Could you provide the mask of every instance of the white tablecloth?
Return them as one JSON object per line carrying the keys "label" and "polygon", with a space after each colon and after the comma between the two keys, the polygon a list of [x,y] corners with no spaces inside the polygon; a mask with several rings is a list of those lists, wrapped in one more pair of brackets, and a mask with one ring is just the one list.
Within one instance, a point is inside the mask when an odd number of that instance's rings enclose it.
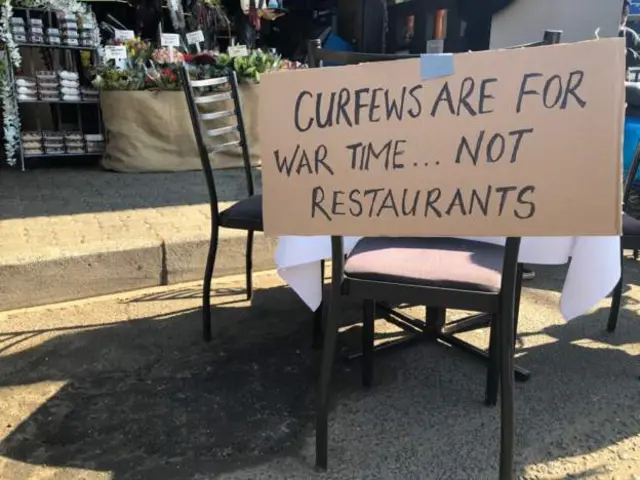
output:
{"label": "white tablecloth", "polygon": [[[620,237],[527,237],[522,239],[519,258],[520,262],[528,264],[564,264],[571,261],[562,291],[560,309],[565,318],[569,320],[586,313],[601,300],[610,294],[620,277]],[[279,275],[301,298],[314,312],[319,306],[322,299],[322,293],[320,281],[320,260],[331,258],[331,242],[329,236],[284,236],[279,238],[275,259]],[[471,239],[504,245],[505,239],[501,237],[484,237]],[[344,242],[345,252],[349,252],[357,241],[358,237],[345,237]]]}

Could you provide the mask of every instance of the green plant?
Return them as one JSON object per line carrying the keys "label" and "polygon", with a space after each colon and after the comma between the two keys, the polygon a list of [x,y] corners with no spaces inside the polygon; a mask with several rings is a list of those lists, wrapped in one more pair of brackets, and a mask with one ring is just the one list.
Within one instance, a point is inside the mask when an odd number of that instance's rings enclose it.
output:
{"label": "green plant", "polygon": [[232,57],[227,54],[220,54],[218,57],[218,65],[234,70],[240,81],[246,81],[259,82],[262,74],[280,69],[281,57],[261,50],[254,50],[247,56],[240,56]]}
{"label": "green plant", "polygon": [[94,87],[104,90],[141,90],[145,89],[145,78],[144,71],[140,69],[131,69],[119,70],[110,65],[104,65],[97,67],[94,71],[94,76],[93,83]]}
{"label": "green plant", "polygon": [[[177,63],[168,63],[165,55],[159,55],[157,50],[144,65],[138,61],[130,62],[131,68],[118,70],[112,60],[105,64],[93,69],[94,78],[93,83],[94,87],[103,90],[147,90],[151,89],[172,90],[179,89],[178,69],[182,61],[188,64],[190,76],[194,79],[202,79],[215,78],[228,75],[231,71],[235,71],[240,81],[259,82],[261,74],[284,68],[300,68],[297,64],[281,60],[279,56],[257,50],[244,57],[232,57],[228,55],[207,51],[196,54],[189,53],[177,55],[175,59]],[[130,61],[136,52],[130,52]]]}

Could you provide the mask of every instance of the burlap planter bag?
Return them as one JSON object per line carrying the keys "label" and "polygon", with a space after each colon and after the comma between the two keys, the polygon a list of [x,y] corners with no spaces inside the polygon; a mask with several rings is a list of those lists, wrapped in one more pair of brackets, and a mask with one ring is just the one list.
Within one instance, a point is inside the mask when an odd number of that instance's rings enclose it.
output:
{"label": "burlap planter bag", "polygon": [[[106,149],[101,164],[105,169],[120,172],[164,172],[200,170],[201,164],[183,91],[106,91],[101,94],[101,106],[106,135]],[[245,127],[252,163],[259,165],[258,96],[258,84],[241,84],[240,91]],[[234,148],[212,155],[210,159],[214,169],[243,167],[241,148]],[[204,126],[208,129],[217,128],[235,123],[235,116],[209,122]],[[210,139],[214,143],[225,143],[239,139],[237,131]],[[210,105],[217,111],[232,109],[234,103],[230,100]]]}

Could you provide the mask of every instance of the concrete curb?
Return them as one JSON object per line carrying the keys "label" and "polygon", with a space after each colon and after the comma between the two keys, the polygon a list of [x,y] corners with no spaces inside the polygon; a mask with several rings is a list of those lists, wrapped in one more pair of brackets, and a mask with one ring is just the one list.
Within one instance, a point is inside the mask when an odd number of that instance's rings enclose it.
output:
{"label": "concrete curb", "polygon": [[[32,258],[14,259],[0,264],[0,311],[44,305],[151,287],[197,280],[202,280],[210,238],[186,236],[146,240],[136,245],[108,245],[101,249],[99,244],[90,246],[86,251],[62,252],[58,255],[49,255],[45,258]],[[245,269],[246,232],[222,229],[214,277],[242,274]],[[253,262],[255,272],[274,268],[273,257],[276,241],[257,233],[254,241]]]}

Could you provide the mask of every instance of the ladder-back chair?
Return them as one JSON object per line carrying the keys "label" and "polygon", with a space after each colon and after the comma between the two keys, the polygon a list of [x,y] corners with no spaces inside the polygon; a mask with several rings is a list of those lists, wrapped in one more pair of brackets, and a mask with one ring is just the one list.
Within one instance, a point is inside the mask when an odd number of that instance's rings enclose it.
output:
{"label": "ladder-back chair", "polygon": [[[255,193],[250,157],[245,132],[236,74],[233,72],[227,76],[202,80],[191,80],[187,66],[183,65],[180,70],[181,81],[185,95],[210,200],[211,224],[211,234],[204,276],[203,295],[203,334],[205,341],[211,341],[211,283],[218,249],[219,231],[220,227],[247,231],[245,259],[247,299],[252,297],[252,256],[254,232],[263,231],[262,210],[262,196]],[[218,198],[211,161],[211,156],[221,151],[232,148],[241,148],[247,187],[247,196],[223,211],[219,211]],[[205,129],[206,122],[215,121],[235,116],[235,123],[211,129]],[[236,132],[239,139],[216,144],[215,139]],[[210,106],[232,101],[231,108],[215,110]]]}
{"label": "ladder-back chair", "polygon": [[[383,299],[396,303],[427,304],[427,320],[433,320],[437,329],[444,324],[447,308],[479,311],[490,315],[490,346],[485,399],[488,404],[496,404],[500,387],[501,411],[500,480],[513,479],[515,428],[514,399],[514,344],[521,284],[522,269],[518,262],[520,238],[508,238],[504,247],[473,241],[450,238],[409,238],[387,237],[363,238],[347,256],[344,250],[342,237],[335,235],[332,239],[332,271],[329,304],[326,308],[322,361],[317,395],[316,418],[316,466],[326,470],[328,462],[328,419],[329,393],[343,296],[363,300],[363,366],[362,379],[365,386],[371,385],[374,344],[374,327],[376,300]],[[327,51],[322,49],[319,41],[311,41],[309,45],[309,62],[311,67],[322,67],[324,63],[347,64],[414,58],[420,55],[398,55]],[[561,31],[546,31],[542,41],[513,48],[532,47],[560,43]],[[490,266],[490,275],[480,264]],[[444,266],[444,269],[434,270],[434,266]]]}

